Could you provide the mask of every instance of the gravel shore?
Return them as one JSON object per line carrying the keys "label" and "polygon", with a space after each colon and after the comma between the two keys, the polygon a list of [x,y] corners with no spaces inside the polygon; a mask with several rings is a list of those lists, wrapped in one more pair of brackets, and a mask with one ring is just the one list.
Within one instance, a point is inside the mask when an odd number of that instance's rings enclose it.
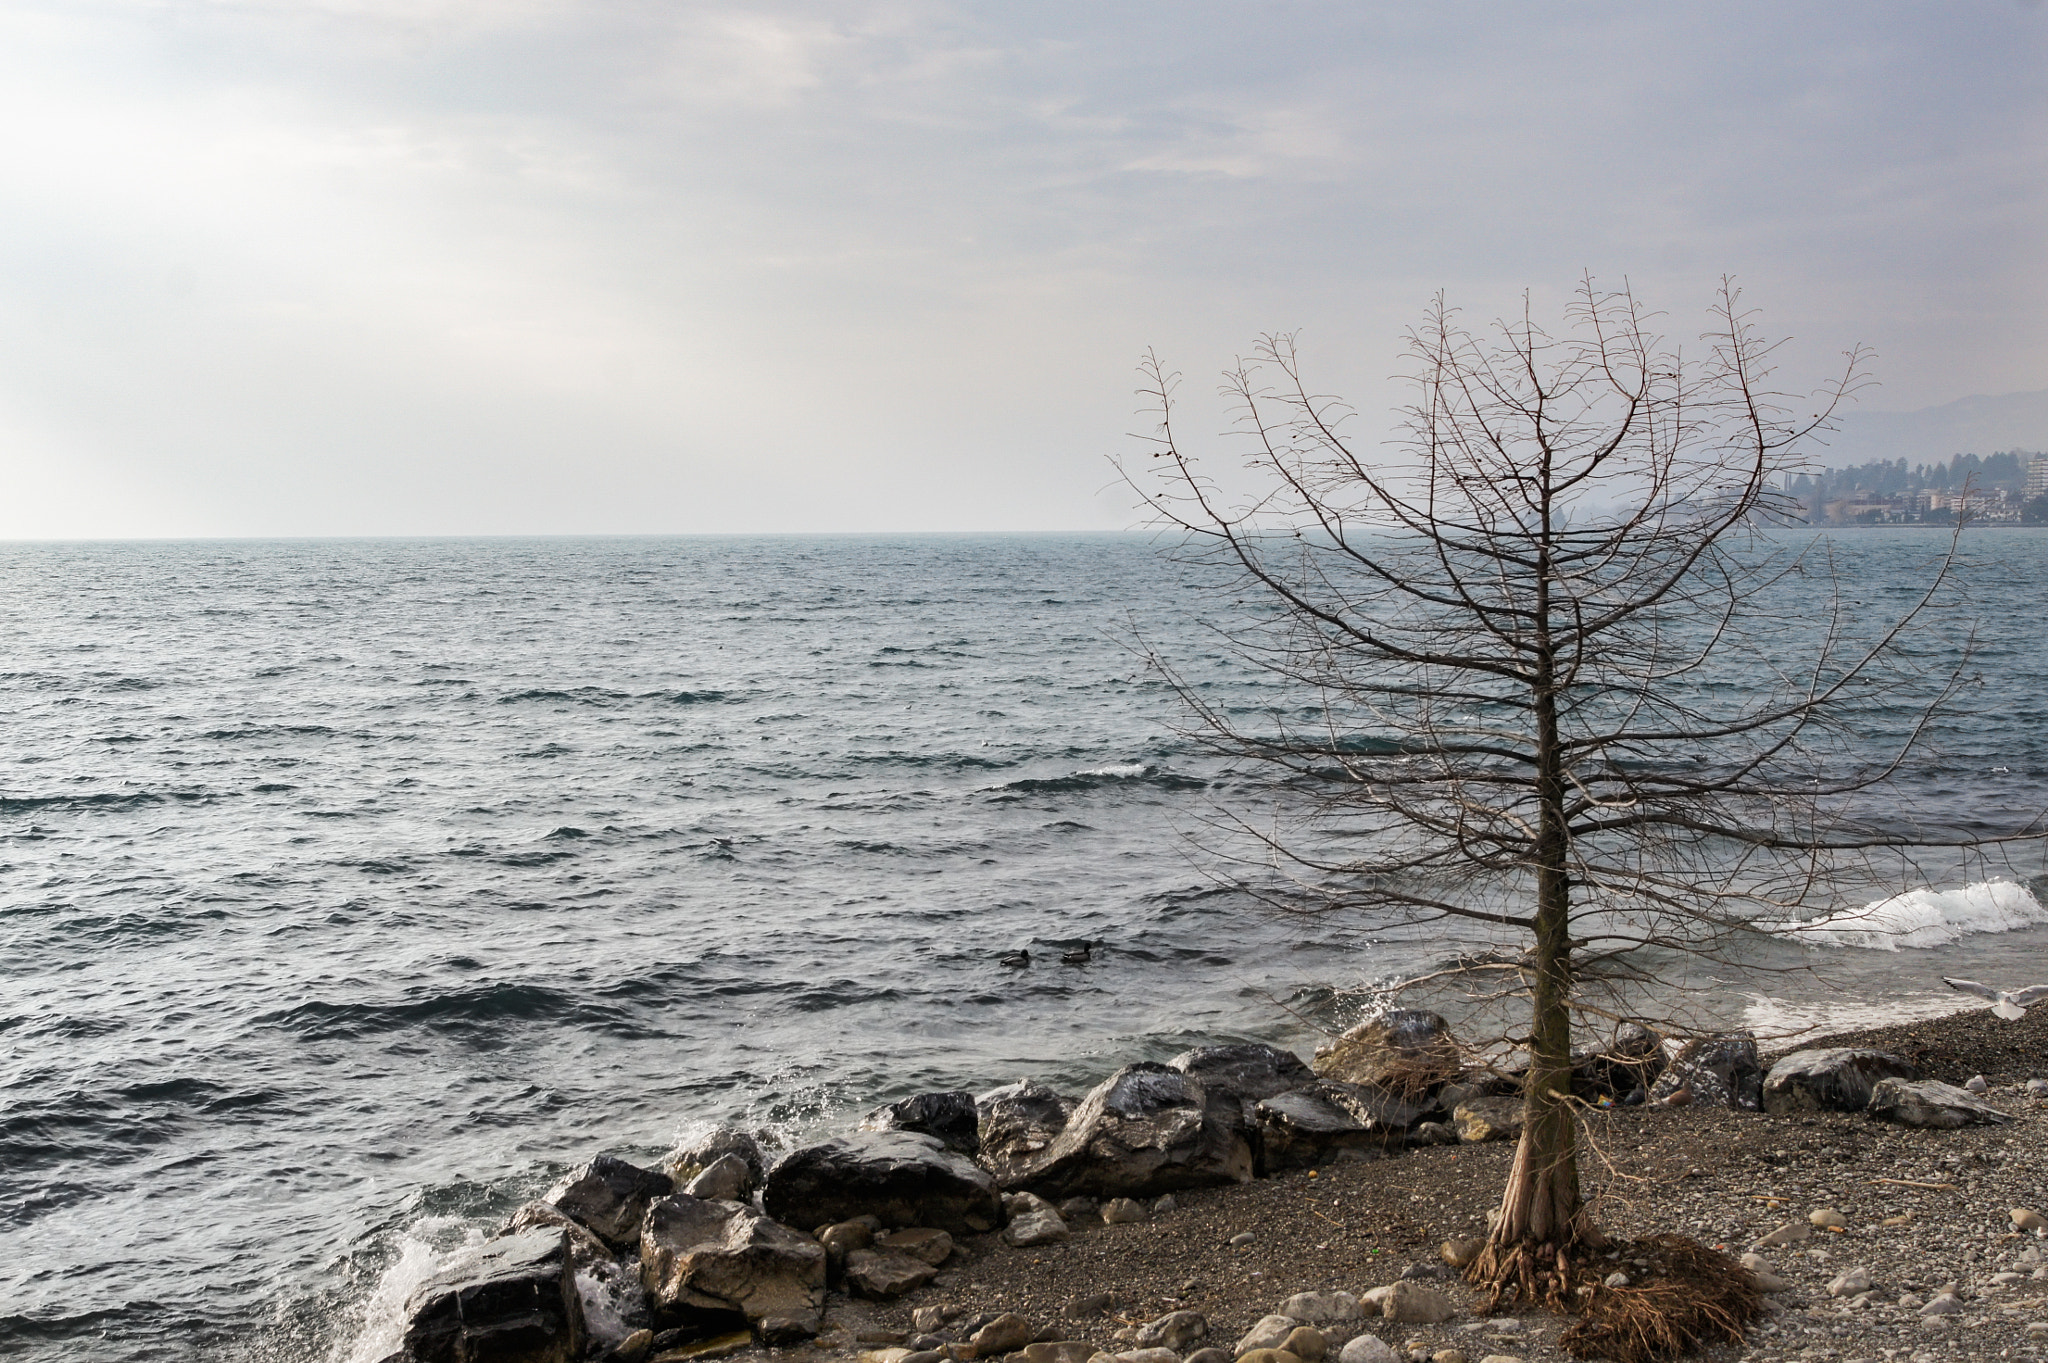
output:
{"label": "gravel shore", "polygon": [[[1979,1073],[1991,1084],[1987,1099],[2014,1115],[2012,1124],[1936,1132],[1895,1127],[1857,1113],[1778,1117],[1697,1107],[1616,1109],[1589,1118],[1581,1169],[1601,1227],[1620,1239],[1677,1231],[1740,1255],[1769,1231],[1832,1210],[1843,1224],[1762,1254],[1790,1288],[1775,1294],[1744,1345],[1719,1346],[1703,1356],[1715,1360],[2048,1358],[2048,1240],[2014,1230],[2012,1208],[2048,1212],[2048,1102],[2028,1097],[2025,1081],[2048,1076],[2048,1006],[2015,1023],[1977,1012],[1801,1042],[1800,1046],[1869,1045],[1909,1055],[1929,1077],[1959,1084]],[[915,1308],[1022,1314],[1042,1339],[1079,1339],[1116,1352],[1116,1330],[1184,1309],[1208,1319],[1208,1343],[1225,1348],[1292,1293],[1317,1289],[1365,1290],[1408,1276],[1425,1276],[1463,1309],[1458,1319],[1434,1327],[1364,1322],[1397,1350],[1458,1350],[1474,1363],[1484,1358],[1563,1359],[1556,1337],[1569,1322],[1539,1311],[1481,1320],[1471,1314],[1473,1296],[1440,1263],[1442,1240],[1481,1235],[1504,1180],[1509,1143],[1416,1148],[1392,1157],[1178,1195],[1175,1207],[1138,1224],[1100,1225],[1076,1217],[1071,1241],[1030,1249],[1012,1249],[994,1235],[968,1238],[935,1284],[893,1303],[834,1300],[829,1333],[789,1358],[843,1357],[910,1337]],[[1858,1268],[1869,1273],[1869,1291],[1830,1296],[1830,1283]],[[1922,1316],[1919,1308],[1946,1288],[1957,1295],[1955,1314]]]}

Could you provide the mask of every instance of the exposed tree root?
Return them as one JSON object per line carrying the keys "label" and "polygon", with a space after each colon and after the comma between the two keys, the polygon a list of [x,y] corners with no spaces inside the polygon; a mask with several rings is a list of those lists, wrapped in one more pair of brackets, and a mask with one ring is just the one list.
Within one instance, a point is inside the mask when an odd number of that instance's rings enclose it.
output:
{"label": "exposed tree root", "polygon": [[[1599,1253],[1588,1245],[1570,1249],[1558,1244],[1488,1245],[1466,1270],[1467,1280],[1488,1292],[1482,1313],[1516,1305],[1537,1306],[1581,1318],[1561,1334],[1559,1344],[1573,1358],[1639,1363],[1678,1356],[1715,1342],[1741,1342],[1745,1326],[1760,1312],[1762,1296],[1752,1275],[1731,1257],[1682,1236],[1662,1235],[1632,1242],[1615,1242]],[[1618,1270],[1629,1277],[1627,1286],[1606,1287],[1606,1279]]]}

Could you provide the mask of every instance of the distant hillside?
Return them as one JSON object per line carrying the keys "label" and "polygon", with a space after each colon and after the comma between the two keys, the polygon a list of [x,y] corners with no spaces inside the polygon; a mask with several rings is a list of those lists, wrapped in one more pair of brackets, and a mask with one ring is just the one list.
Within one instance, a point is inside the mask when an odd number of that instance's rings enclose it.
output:
{"label": "distant hillside", "polygon": [[1849,409],[1825,449],[1814,448],[1816,460],[1830,469],[1898,459],[1914,465],[1946,460],[1956,453],[1970,453],[1986,456],[2002,450],[2048,450],[2048,390],[1991,396],[1973,396],[1916,411],[1892,412]]}

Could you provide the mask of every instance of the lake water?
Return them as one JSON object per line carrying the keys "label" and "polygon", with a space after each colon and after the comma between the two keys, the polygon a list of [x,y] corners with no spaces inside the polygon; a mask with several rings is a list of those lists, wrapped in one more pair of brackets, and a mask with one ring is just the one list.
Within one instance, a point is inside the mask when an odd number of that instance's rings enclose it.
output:
{"label": "lake water", "polygon": [[[32,544],[3,545],[6,734],[0,783],[0,1352],[32,1359],[342,1359],[375,1352],[406,1274],[596,1151],[653,1156],[693,1125],[730,1118],[804,1135],[918,1088],[980,1088],[1027,1074],[1079,1091],[1118,1065],[1216,1039],[1262,1038],[1303,1049],[1356,1015],[1358,986],[1426,968],[1448,943],[1346,921],[1280,919],[1213,885],[1186,834],[1216,798],[1215,769],[1176,735],[1177,705],[1127,645],[1133,630],[1156,642],[1219,704],[1270,706],[1272,687],[1217,651],[1198,619],[1230,609],[1134,536]],[[1705,977],[1709,1011],[1769,1024],[1955,1007],[1940,974],[2048,978],[2048,928],[2030,894],[1969,887],[2013,868],[1957,865],[1904,906],[1889,937],[1856,924],[1784,951],[1816,972],[1755,982]],[[1939,758],[1910,773],[1910,796],[1943,817],[1998,819],[2048,804],[2048,536],[1988,530],[1967,538],[1982,671]],[[1878,611],[1908,588],[1935,542],[1921,533],[1845,535],[1850,587]],[[1088,967],[1060,967],[1059,947],[1102,942]],[[1036,956],[1025,972],[996,963],[1019,947]]]}

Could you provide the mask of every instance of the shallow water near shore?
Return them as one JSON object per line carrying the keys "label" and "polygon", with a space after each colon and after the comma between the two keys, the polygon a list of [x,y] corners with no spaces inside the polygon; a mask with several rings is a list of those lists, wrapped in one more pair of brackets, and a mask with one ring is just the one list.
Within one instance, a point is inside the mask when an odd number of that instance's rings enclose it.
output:
{"label": "shallow water near shore", "polygon": [[[1260,1038],[1302,1049],[1354,1016],[1359,986],[1424,970],[1460,943],[1356,922],[1279,918],[1213,886],[1185,837],[1220,792],[1215,768],[1175,735],[1175,702],[1120,639],[1138,630],[1225,707],[1271,706],[1270,686],[1217,653],[1199,618],[1229,609],[1136,536],[112,543],[3,546],[9,727],[0,796],[0,1347],[26,1357],[344,1359],[373,1343],[403,1276],[593,1152],[655,1154],[691,1125],[733,1118],[803,1136],[918,1088],[982,1087],[1029,1073],[1078,1091],[1118,1065],[1215,1039]],[[2032,894],[1986,887],[2034,867],[1945,866],[1934,885],[1863,918],[1864,902],[1812,906],[1823,924],[1755,964],[1815,973],[1694,975],[1707,1016],[1771,1027],[1846,1026],[1957,1006],[1944,973],[2015,985],[2048,977],[2048,919]],[[1983,678],[1908,793],[1944,818],[1987,821],[2048,805],[2047,536],[1990,530],[1966,540]],[[1909,589],[1929,539],[1871,533],[1844,542],[1871,610]],[[1085,967],[1056,960],[1084,940],[1100,943]]]}

